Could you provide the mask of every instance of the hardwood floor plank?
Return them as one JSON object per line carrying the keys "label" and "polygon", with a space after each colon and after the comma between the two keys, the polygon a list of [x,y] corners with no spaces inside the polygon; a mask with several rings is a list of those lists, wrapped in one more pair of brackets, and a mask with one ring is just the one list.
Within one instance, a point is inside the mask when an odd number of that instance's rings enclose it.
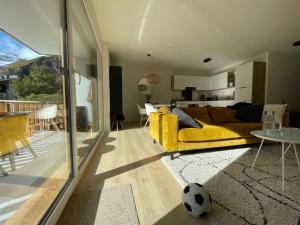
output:
{"label": "hardwood floor plank", "polygon": [[208,224],[206,219],[196,219],[187,214],[181,204],[181,187],[160,160],[164,153],[158,144],[154,144],[152,139],[148,136],[148,128],[142,128],[130,127],[124,130],[115,131],[111,132],[104,146],[96,152],[82,179],[76,189],[74,193],[101,190],[112,186],[131,183],[132,187],[138,214],[141,225],[157,224],[158,225],[195,224],[199,225]]}

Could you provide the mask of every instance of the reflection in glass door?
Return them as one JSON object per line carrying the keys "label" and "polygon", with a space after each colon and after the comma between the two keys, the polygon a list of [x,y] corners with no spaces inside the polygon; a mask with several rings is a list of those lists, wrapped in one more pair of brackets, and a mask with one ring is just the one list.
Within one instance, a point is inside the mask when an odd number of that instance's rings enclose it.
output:
{"label": "reflection in glass door", "polygon": [[78,165],[80,166],[83,161],[96,141],[99,133],[99,127],[98,88],[99,79],[98,79],[97,56],[97,44],[92,29],[81,0],[70,1],[70,17],[71,39],[72,57],[71,55],[72,73],[74,82],[76,97],[76,133],[77,155]]}
{"label": "reflection in glass door", "polygon": [[11,224],[37,224],[70,177],[70,163],[66,114],[65,87],[62,38],[61,1],[55,0],[32,1],[28,0],[10,0],[1,3],[0,16],[0,155],[0,224],[6,223]]}

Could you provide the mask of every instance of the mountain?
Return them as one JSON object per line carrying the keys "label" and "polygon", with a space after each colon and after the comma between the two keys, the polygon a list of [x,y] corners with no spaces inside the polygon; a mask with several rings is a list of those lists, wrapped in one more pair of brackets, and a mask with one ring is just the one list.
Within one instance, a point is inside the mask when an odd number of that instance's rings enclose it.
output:
{"label": "mountain", "polygon": [[0,68],[3,67],[4,67],[12,62],[14,62],[18,60],[19,60],[19,55],[14,52],[1,52],[0,50]]}
{"label": "mountain", "polygon": [[[35,65],[41,67],[39,66],[44,66],[50,69],[50,71],[54,74],[60,74],[61,62],[61,61],[60,57],[56,56],[43,56],[30,60],[26,60],[20,59],[15,62],[2,66],[0,66],[0,76],[5,76],[18,75],[20,77],[24,76],[28,76],[31,68]],[[0,56],[1,60],[3,59],[1,55]]]}

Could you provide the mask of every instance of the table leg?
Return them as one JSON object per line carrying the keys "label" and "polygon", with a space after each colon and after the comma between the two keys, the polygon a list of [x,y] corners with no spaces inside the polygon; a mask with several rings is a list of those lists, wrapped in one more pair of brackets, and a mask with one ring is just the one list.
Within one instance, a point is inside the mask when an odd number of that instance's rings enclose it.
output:
{"label": "table leg", "polygon": [[147,119],[147,120],[144,126],[145,127],[146,127],[149,121],[150,117],[149,115]]}
{"label": "table leg", "polygon": [[141,128],[143,118],[143,114],[141,114],[140,119],[140,126]]}
{"label": "table leg", "polygon": [[112,121],[111,129],[112,127],[112,130],[115,122],[116,121]]}
{"label": "table leg", "polygon": [[261,149],[264,142],[264,139],[262,139],[262,140],[257,153],[253,163],[252,165],[252,169],[253,169],[256,161]]}
{"label": "table leg", "polygon": [[0,172],[4,175],[2,176],[7,176],[8,174],[4,168],[0,165]]}
{"label": "table leg", "polygon": [[285,151],[284,147],[284,143],[282,141],[282,190],[284,193],[284,158],[285,154],[284,156]]}
{"label": "table leg", "polygon": [[296,146],[297,145],[293,144],[295,154],[298,166],[299,171],[300,170],[300,166],[297,152]]}
{"label": "table leg", "polygon": [[[290,143],[284,153],[284,155],[287,153],[290,148],[292,144],[293,143]],[[282,159],[282,156],[279,161],[280,163]]]}

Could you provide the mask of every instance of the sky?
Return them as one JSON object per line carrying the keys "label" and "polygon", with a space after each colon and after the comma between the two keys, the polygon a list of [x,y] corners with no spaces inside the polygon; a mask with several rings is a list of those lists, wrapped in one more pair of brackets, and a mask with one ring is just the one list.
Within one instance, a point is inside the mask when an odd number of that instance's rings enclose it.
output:
{"label": "sky", "polygon": [[28,60],[36,58],[40,56],[42,56],[32,50],[13,38],[4,32],[0,30],[0,66],[4,66],[8,64],[12,63],[20,59],[23,59]]}

